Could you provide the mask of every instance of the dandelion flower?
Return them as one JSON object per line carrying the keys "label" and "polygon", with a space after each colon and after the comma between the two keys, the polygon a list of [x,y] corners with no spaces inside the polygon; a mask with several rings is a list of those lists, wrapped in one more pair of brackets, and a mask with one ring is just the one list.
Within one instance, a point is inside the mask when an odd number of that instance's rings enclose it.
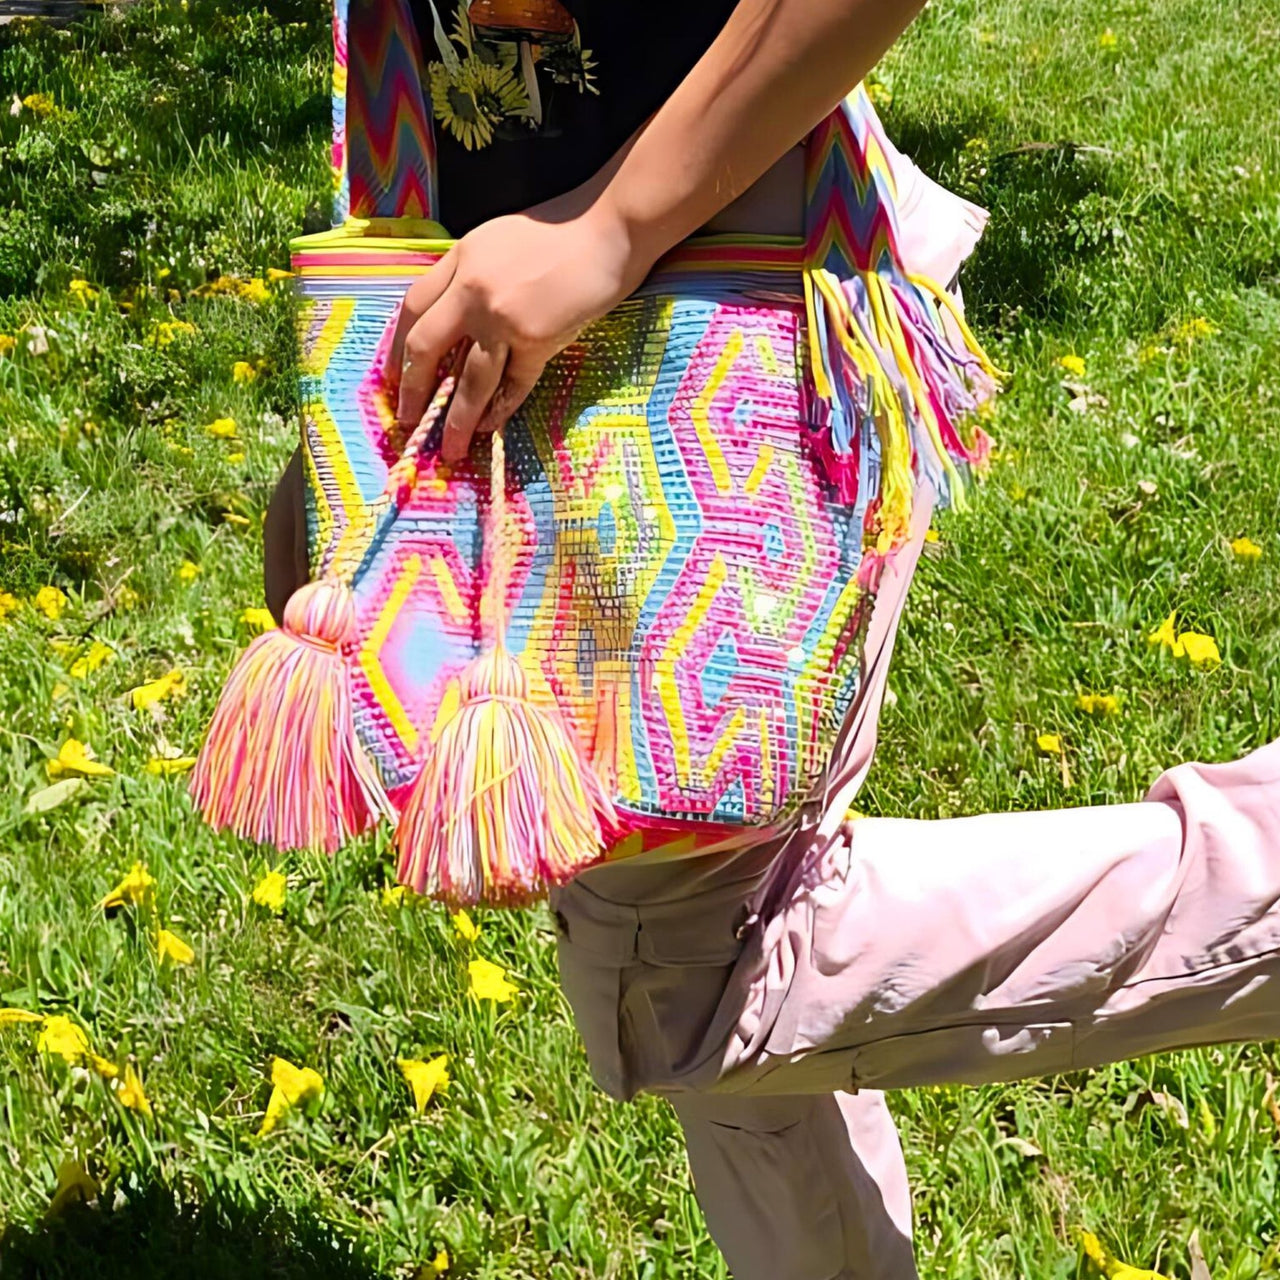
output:
{"label": "dandelion flower", "polygon": [[84,679],[115,657],[115,651],[109,646],[95,640],[86,652],[75,660],[69,668],[69,675],[75,679]]}
{"label": "dandelion flower", "polygon": [[1086,365],[1083,358],[1074,354],[1068,354],[1059,358],[1058,363],[1059,367],[1074,377],[1084,377],[1086,370]]}
{"label": "dandelion flower", "polygon": [[276,914],[280,914],[284,906],[287,890],[287,878],[283,873],[273,870],[267,872],[259,881],[252,892],[252,899],[254,903]]}
{"label": "dandelion flower", "polygon": [[1174,651],[1176,656],[1185,656],[1192,665],[1198,668],[1211,668],[1220,664],[1222,660],[1216,641],[1210,636],[1195,632],[1185,632],[1180,634]]}
{"label": "dandelion flower", "polygon": [[310,1068],[300,1068],[280,1057],[272,1059],[271,1078],[273,1087],[262,1124],[258,1132],[259,1136],[263,1136],[275,1129],[285,1114],[295,1107],[306,1106],[319,1100],[324,1093],[324,1082],[319,1073]]}
{"label": "dandelion flower", "polygon": [[447,1272],[451,1264],[449,1255],[446,1248],[441,1247],[434,1259],[428,1264],[432,1274],[437,1275],[441,1275]]}
{"label": "dandelion flower", "polygon": [[258,375],[257,369],[248,361],[240,360],[233,363],[232,376],[235,383],[242,384],[249,383],[255,380]]}
{"label": "dandelion flower", "polygon": [[1061,754],[1062,749],[1061,739],[1059,735],[1050,733],[1040,733],[1035,740],[1039,750],[1046,755]]}
{"label": "dandelion flower", "polygon": [[473,942],[478,938],[480,930],[465,910],[460,910],[451,917],[455,931],[460,938],[469,943]]}
{"label": "dandelion flower", "polygon": [[180,564],[177,571],[177,576],[181,582],[188,583],[192,582],[201,572],[201,567],[196,563],[188,559],[184,559]]}
{"label": "dandelion flower", "polygon": [[68,292],[79,301],[86,305],[99,297],[99,290],[95,288],[87,281],[79,277],[70,281],[68,288]]}
{"label": "dandelion flower", "polygon": [[1167,1280],[1167,1278],[1153,1271],[1136,1269],[1122,1262],[1111,1254],[1091,1232],[1081,1231],[1081,1242],[1084,1253],[1096,1269],[1111,1280]]}
{"label": "dandelion flower", "polygon": [[58,1057],[71,1065],[79,1065],[90,1051],[88,1037],[79,1026],[64,1015],[50,1015],[44,1019],[43,1026],[37,1041],[37,1051],[51,1057]]}
{"label": "dandelion flower", "polygon": [[1161,646],[1174,650],[1177,644],[1176,623],[1176,611],[1170,613],[1157,629],[1148,634],[1147,639],[1148,645],[1152,647]]}
{"label": "dandelion flower", "polygon": [[428,1061],[399,1059],[397,1063],[413,1094],[415,1109],[418,1113],[422,1113],[434,1094],[448,1087],[447,1055],[442,1054]]}
{"label": "dandelion flower", "polygon": [[126,695],[135,710],[146,710],[170,698],[181,696],[186,690],[186,682],[185,673],[176,668],[153,681],[130,689]]}
{"label": "dandelion flower", "polygon": [[116,909],[128,905],[146,905],[151,902],[156,881],[143,862],[135,861],[126,875],[104,898],[98,905],[101,909],[108,910]]}
{"label": "dandelion flower", "polygon": [[188,965],[194,961],[195,953],[190,946],[167,929],[160,928],[156,936],[156,946],[158,961],[162,964],[167,961],[171,961],[176,965]]}
{"label": "dandelion flower", "polygon": [[243,451],[233,451],[227,455],[226,462],[231,465],[239,465],[245,461],[245,455]]}
{"label": "dandelion flower", "polygon": [[384,885],[381,890],[381,903],[384,908],[393,909],[402,906],[406,891],[406,885]]}
{"label": "dandelion flower", "polygon": [[223,417],[214,420],[205,426],[205,431],[211,436],[221,439],[233,439],[237,433],[237,423],[232,417]]}
{"label": "dandelion flower", "polygon": [[22,1024],[39,1023],[43,1021],[43,1015],[31,1012],[24,1009],[12,1007],[0,1007],[0,1028]]}
{"label": "dandelion flower", "polygon": [[470,980],[469,994],[478,1000],[489,1000],[499,1004],[508,1002],[519,993],[519,988],[507,979],[506,972],[502,967],[482,958],[477,958],[469,962],[468,969]]}
{"label": "dandelion flower", "polygon": [[1113,695],[1103,695],[1083,693],[1078,693],[1076,700],[1076,708],[1086,714],[1104,717],[1117,714],[1119,710],[1119,699]]}
{"label": "dandelion flower", "polygon": [[5,333],[0,333],[0,356],[8,355],[14,351],[17,345],[16,338],[12,335]]}
{"label": "dandelion flower", "polygon": [[276,624],[274,618],[268,609],[260,607],[247,607],[240,613],[240,622],[251,630],[259,633],[275,628]]}
{"label": "dandelion flower", "polygon": [[257,304],[267,301],[270,295],[265,281],[259,278],[255,278],[243,283],[239,291],[240,297],[247,301]]}
{"label": "dandelion flower", "polygon": [[1109,27],[1100,34],[1098,41],[1099,47],[1104,50],[1110,50],[1116,48],[1118,41],[1114,32]]}
{"label": "dandelion flower", "polygon": [[68,598],[57,586],[45,586],[38,590],[32,601],[33,607],[51,620],[56,620],[61,617],[68,603]]}
{"label": "dandelion flower", "polygon": [[121,1105],[149,1117],[153,1115],[152,1107],[143,1088],[142,1083],[132,1065],[127,1064],[124,1069],[123,1078],[116,1090],[116,1096]]}
{"label": "dandelion flower", "polygon": [[17,597],[6,591],[0,591],[0,622],[6,621],[15,612],[19,609],[21,603]]}
{"label": "dandelion flower", "polygon": [[62,1162],[58,1169],[56,1187],[45,1215],[49,1218],[57,1218],[70,1204],[85,1204],[96,1200],[101,1192],[99,1186],[78,1161],[69,1158]]}
{"label": "dandelion flower", "polygon": [[145,767],[147,773],[160,776],[168,776],[180,774],[190,771],[194,767],[197,758],[192,756],[176,756],[172,757],[158,756],[151,756]]}
{"label": "dandelion flower", "polygon": [[1231,541],[1230,546],[1233,555],[1239,560],[1245,562],[1256,562],[1262,557],[1263,551],[1261,546],[1248,537],[1239,537]]}
{"label": "dandelion flower", "polygon": [[56,114],[57,110],[56,103],[51,95],[41,92],[29,94],[22,98],[22,106],[40,118],[47,119]]}
{"label": "dandelion flower", "polygon": [[114,770],[95,758],[91,748],[86,744],[74,738],[69,738],[60,746],[57,758],[46,762],[46,770],[49,778],[57,778],[69,775],[76,775],[84,777],[108,777],[114,775]]}

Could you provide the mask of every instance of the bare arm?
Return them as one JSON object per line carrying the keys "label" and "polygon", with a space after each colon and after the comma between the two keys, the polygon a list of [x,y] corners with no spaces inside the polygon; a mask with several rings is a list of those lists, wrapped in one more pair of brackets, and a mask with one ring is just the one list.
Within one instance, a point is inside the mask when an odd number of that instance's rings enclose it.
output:
{"label": "bare arm", "polygon": [[409,424],[425,411],[439,361],[464,338],[471,344],[446,426],[444,453],[448,461],[463,457],[476,430],[491,430],[507,419],[532,388],[546,363],[582,330],[637,287],[657,259],[747,189],[790,147],[798,143],[871,68],[922,7],[923,0],[740,0],[724,29],[673,95],[599,174],[576,190],[523,213],[497,218],[475,229],[408,291],[391,357],[393,370],[404,360],[398,415]]}

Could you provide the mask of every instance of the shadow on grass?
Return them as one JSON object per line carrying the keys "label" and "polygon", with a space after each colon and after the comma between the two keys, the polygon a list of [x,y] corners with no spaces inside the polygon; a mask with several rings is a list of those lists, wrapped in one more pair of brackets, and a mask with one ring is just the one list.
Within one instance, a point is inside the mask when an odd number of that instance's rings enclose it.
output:
{"label": "shadow on grass", "polygon": [[8,1280],[78,1280],[121,1277],[138,1280],[381,1280],[385,1276],[348,1240],[341,1237],[317,1218],[276,1210],[242,1210],[214,1200],[200,1205],[183,1202],[172,1189],[152,1182],[116,1209],[74,1205],[54,1220],[29,1228],[10,1226],[0,1236],[0,1274]]}
{"label": "shadow on grass", "polygon": [[1081,268],[1115,249],[1107,198],[1112,184],[1112,156],[1068,141],[1040,143],[989,154],[984,139],[1007,132],[996,114],[930,119],[894,116],[890,130],[894,143],[928,174],[988,208],[992,217],[962,280],[971,317],[987,330],[1007,328],[1017,319],[1051,325],[1072,320],[1085,304],[1079,281]]}

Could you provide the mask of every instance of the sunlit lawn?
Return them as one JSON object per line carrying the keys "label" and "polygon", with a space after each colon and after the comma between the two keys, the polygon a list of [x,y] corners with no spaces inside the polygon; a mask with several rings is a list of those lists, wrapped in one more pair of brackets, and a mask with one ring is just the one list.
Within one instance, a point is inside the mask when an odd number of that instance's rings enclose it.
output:
{"label": "sunlit lawn", "polygon": [[[327,224],[328,12],[317,2],[258,7],[190,0],[57,31],[21,24],[0,30],[0,333],[0,456],[0,892],[0,1005],[71,1017],[105,1059],[138,1075],[155,1114],[128,1108],[118,1082],[36,1051],[39,1024],[0,1025],[0,1275],[434,1275],[490,1277],[711,1277],[725,1274],[697,1212],[673,1115],[655,1099],[620,1108],[593,1090],[557,981],[546,916],[483,913],[469,942],[439,908],[383,899],[391,868],[383,842],[281,863],[200,827],[167,760],[193,753],[225,672],[255,625],[261,512],[293,440],[292,309],[286,280],[288,237]],[[926,167],[993,210],[990,231],[963,281],[972,319],[1013,378],[993,425],[1000,456],[968,514],[945,516],[914,586],[864,810],[924,816],[1137,799],[1166,762],[1231,756],[1280,733],[1280,130],[1280,17],[1272,0],[943,1],[933,5],[880,71],[888,128]],[[1186,1278],[1196,1229],[1215,1280],[1280,1274],[1277,1171],[1280,1131],[1266,1102],[1275,1045],[1189,1054],[1012,1088],[910,1092],[895,1098],[915,1178],[922,1273],[930,1277],[1068,1277],[1080,1267],[1076,1227],[1089,1227],[1128,1262]],[[274,1054],[321,1073],[325,1094],[260,1139]],[[75,1159],[103,1188],[96,1209],[44,1221],[60,1164]],[[1199,668],[1146,641],[1172,611],[1178,630],[1211,636],[1222,662]],[[449,1084],[418,1115],[396,1060],[448,1057]],[[50,791],[50,763],[74,738],[114,772]],[[506,967],[520,994],[502,1005],[469,997],[467,961],[479,956]],[[107,913],[96,905],[136,861],[155,877],[154,904]],[[280,915],[249,897],[271,864],[289,880]],[[191,964],[157,960],[159,926],[194,949]],[[177,670],[141,711],[126,693]],[[200,290],[224,275],[262,285]],[[1113,696],[1091,712],[1079,694]]]}

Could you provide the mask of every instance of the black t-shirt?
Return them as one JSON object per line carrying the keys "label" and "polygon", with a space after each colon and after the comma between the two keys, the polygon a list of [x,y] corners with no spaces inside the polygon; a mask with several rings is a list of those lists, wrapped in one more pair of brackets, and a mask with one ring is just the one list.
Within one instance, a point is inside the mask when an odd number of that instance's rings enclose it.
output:
{"label": "black t-shirt", "polygon": [[[525,208],[571,189],[598,171],[644,120],[662,105],[713,41],[734,8],[735,0],[687,0],[682,5],[665,0],[563,0],[563,6],[576,21],[581,48],[590,51],[592,84],[598,92],[582,92],[573,83],[557,83],[543,70],[536,71],[543,121],[536,130],[523,121],[506,123],[486,145],[468,150],[438,118],[435,122],[442,223],[457,237],[487,219]],[[440,61],[428,0],[412,0],[425,62]],[[490,7],[522,9],[522,0],[485,0]],[[453,28],[445,3],[436,2],[446,26]]]}

